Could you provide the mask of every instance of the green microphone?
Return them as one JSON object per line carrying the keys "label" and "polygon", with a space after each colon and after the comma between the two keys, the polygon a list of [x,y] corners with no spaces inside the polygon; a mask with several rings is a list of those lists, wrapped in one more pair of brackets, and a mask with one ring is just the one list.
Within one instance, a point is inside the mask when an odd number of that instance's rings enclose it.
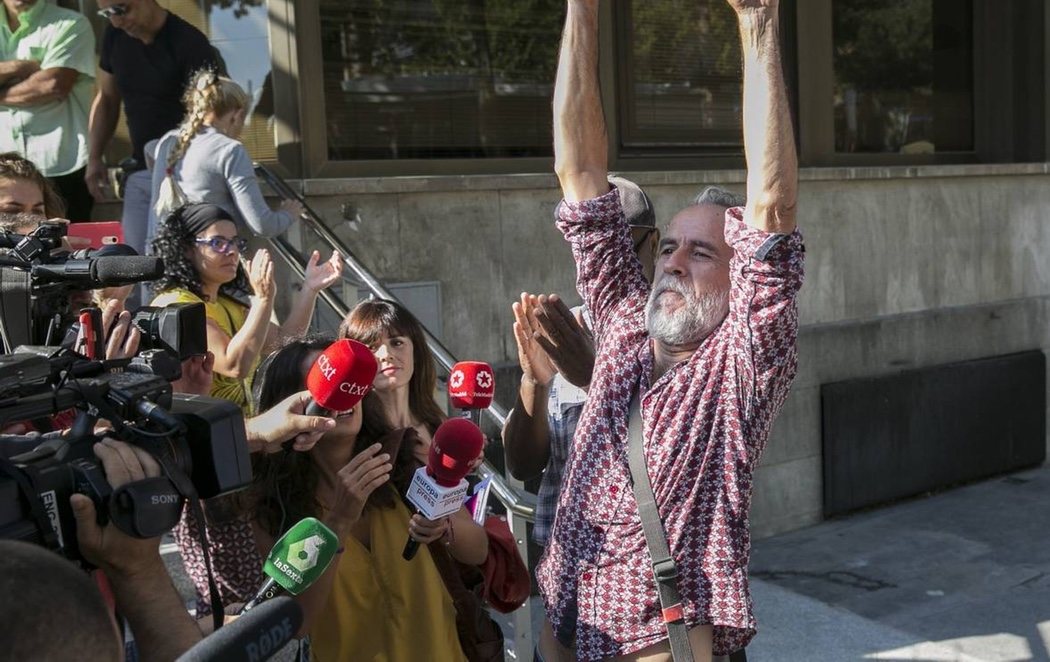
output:
{"label": "green microphone", "polygon": [[298,522],[275,543],[265,562],[263,570],[269,579],[239,613],[243,613],[283,592],[294,596],[300,594],[315,582],[327,569],[338,552],[339,542],[334,532],[320,521],[312,517],[307,517]]}

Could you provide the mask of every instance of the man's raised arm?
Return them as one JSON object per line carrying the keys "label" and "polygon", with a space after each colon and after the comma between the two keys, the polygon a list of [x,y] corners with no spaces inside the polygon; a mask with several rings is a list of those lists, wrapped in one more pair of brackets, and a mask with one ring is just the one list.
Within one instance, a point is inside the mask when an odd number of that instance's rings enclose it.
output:
{"label": "man's raised arm", "polygon": [[798,185],[797,158],[791,117],[782,70],[778,8],[779,0],[727,0],[738,14],[742,48],[744,76],[743,91],[743,128],[747,173],[747,203],[744,214],[745,223],[767,232],[790,233],[795,229]]}
{"label": "man's raised arm", "polygon": [[566,22],[561,44],[553,101],[554,115],[553,129],[554,137],[555,171],[559,179],[565,199],[570,202],[592,199],[608,192],[607,171],[608,167],[606,127],[601,104],[598,74],[598,14],[599,0],[568,0]]}

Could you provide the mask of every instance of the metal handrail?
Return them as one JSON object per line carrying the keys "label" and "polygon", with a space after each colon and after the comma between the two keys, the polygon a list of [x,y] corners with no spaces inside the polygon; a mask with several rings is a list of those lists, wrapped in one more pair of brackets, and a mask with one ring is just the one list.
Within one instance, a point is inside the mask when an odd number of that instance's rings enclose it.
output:
{"label": "metal handrail", "polygon": [[[314,233],[325,243],[343,256],[345,265],[356,278],[361,283],[375,296],[385,299],[398,300],[396,296],[378,281],[341,240],[325,226],[320,217],[310,206],[304,196],[290,186],[286,181],[263,164],[254,163],[255,172],[279,196],[285,199],[294,199],[303,205],[304,213],[301,219],[305,227]],[[513,487],[487,460],[477,469],[482,478],[490,478],[493,493],[509,511],[529,521],[535,521],[535,495]],[[297,248],[290,243],[286,237],[282,235],[268,239],[272,246],[301,278],[305,275],[305,261]],[[455,358],[433,334],[424,325],[423,329],[428,346],[439,364],[449,371],[456,362]],[[326,289],[321,294],[325,302],[342,318],[351,311],[342,298]],[[508,416],[507,410],[494,401],[489,408],[483,410],[501,429]]]}

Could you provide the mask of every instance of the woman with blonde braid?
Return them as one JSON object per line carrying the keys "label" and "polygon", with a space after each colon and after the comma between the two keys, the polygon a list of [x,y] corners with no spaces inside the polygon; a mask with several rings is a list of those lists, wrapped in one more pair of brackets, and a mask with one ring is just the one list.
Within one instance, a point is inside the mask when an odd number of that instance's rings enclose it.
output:
{"label": "woman with blonde braid", "polygon": [[296,201],[284,200],[278,209],[272,210],[264,199],[254,174],[251,158],[238,138],[244,127],[250,103],[249,97],[237,83],[207,69],[194,76],[183,97],[187,113],[181,126],[160,138],[154,150],[147,147],[147,153],[154,156],[150,221],[146,245],[151,246],[158,222],[176,209],[189,202],[214,204],[230,212],[239,229],[263,236],[275,236],[285,231],[302,212],[302,206]]}

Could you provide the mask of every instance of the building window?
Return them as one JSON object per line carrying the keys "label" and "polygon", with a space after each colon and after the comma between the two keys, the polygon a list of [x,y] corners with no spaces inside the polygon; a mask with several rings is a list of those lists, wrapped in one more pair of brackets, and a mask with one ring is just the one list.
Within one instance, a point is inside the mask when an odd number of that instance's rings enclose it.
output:
{"label": "building window", "polygon": [[832,7],[834,85],[834,148],[837,153],[873,153],[932,154],[942,152],[965,152],[974,151],[973,36],[973,0],[834,0]]}
{"label": "building window", "polygon": [[512,2],[455,2],[444,0],[409,0],[393,3],[380,0],[321,0],[319,4],[328,159],[335,161],[415,159],[468,159],[502,157],[549,157],[551,153],[551,98],[564,9],[564,0],[520,0]]}
{"label": "building window", "polygon": [[618,27],[619,105],[620,144],[623,152],[637,154],[675,152],[702,153],[742,153],[741,104],[742,66],[736,15],[724,0],[631,0],[614,5]]}

